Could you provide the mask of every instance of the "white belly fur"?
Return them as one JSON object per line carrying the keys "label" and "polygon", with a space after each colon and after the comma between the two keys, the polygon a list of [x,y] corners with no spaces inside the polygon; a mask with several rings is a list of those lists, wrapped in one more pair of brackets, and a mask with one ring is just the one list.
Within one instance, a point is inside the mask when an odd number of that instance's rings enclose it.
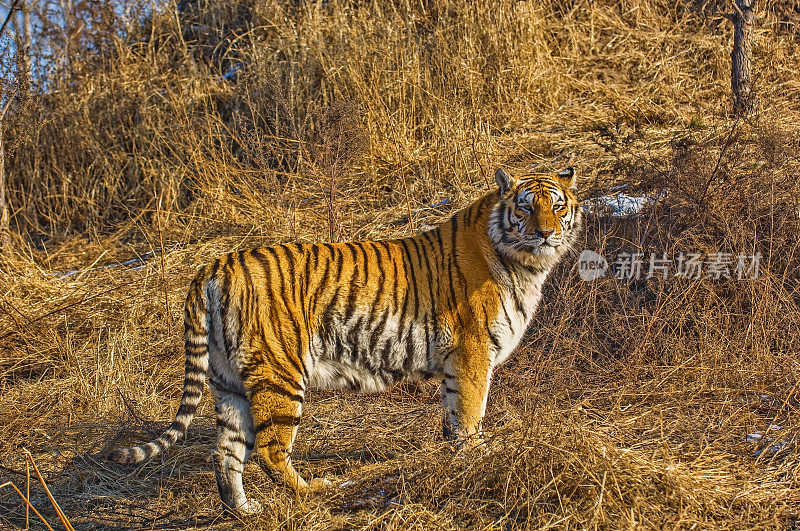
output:
{"label": "white belly fur", "polygon": [[312,376],[311,385],[318,388],[343,388],[354,387],[353,383],[357,382],[361,391],[369,393],[382,391],[386,389],[386,385],[384,381],[364,368],[352,365],[340,363],[340,362],[328,359],[321,359],[316,364],[314,372]]}

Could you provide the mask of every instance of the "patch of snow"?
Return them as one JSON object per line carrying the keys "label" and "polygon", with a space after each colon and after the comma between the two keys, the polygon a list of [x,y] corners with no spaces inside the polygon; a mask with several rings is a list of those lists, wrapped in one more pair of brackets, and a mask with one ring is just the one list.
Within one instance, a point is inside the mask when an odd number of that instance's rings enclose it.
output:
{"label": "patch of snow", "polygon": [[783,427],[779,425],[771,425],[764,431],[757,431],[746,435],[742,440],[747,443],[757,443],[766,442],[765,446],[754,451],[754,455],[758,456],[763,453],[770,455],[774,455],[789,447],[789,442],[785,440],[776,440],[776,437],[765,437],[765,434],[769,432],[781,430]]}
{"label": "patch of snow", "polygon": [[128,267],[127,271],[134,271],[143,269],[147,265],[146,262],[152,258],[157,253],[161,251],[160,247],[159,249],[154,249],[143,254],[139,257],[135,258],[119,263],[109,264],[88,269],[82,269],[63,272],[51,272],[50,274],[60,279],[65,279],[83,273],[97,273],[97,272],[113,268],[131,266],[136,266],[134,267]]}
{"label": "patch of snow", "polygon": [[224,73],[220,76],[225,80],[230,81],[236,81],[240,72],[244,69],[244,63],[235,63]]}
{"label": "patch of snow", "polygon": [[[394,506],[398,506],[406,502],[401,495],[397,495],[390,497],[391,491],[387,492],[386,488],[381,488],[376,491],[369,489],[363,489],[361,498],[350,501],[341,505],[339,509],[346,510],[357,510],[367,508],[384,508]],[[399,479],[400,475],[393,475],[383,480],[382,483],[387,484],[395,484]],[[356,481],[350,480],[346,480],[339,484],[339,487],[344,487],[356,484]]]}
{"label": "patch of snow", "polygon": [[590,198],[583,202],[582,208],[585,212],[602,216],[603,215],[614,217],[625,217],[639,214],[643,210],[657,201],[659,194],[653,194],[637,196],[635,195],[628,195],[620,192],[613,194]]}
{"label": "patch of snow", "polygon": [[763,432],[759,431],[751,434],[748,434],[743,440],[748,443],[752,443],[759,442],[763,436]]}
{"label": "patch of snow", "polygon": [[785,449],[789,447],[789,442],[784,440],[773,442],[775,438],[768,438],[767,440],[771,443],[767,447],[757,450],[753,453],[757,456],[764,452],[767,455],[774,455],[780,452]]}

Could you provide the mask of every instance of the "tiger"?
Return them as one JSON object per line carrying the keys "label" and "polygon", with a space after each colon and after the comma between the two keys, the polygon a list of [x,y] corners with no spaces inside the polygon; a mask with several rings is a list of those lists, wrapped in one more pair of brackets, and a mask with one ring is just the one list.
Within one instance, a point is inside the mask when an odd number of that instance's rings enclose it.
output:
{"label": "tiger", "polygon": [[184,435],[199,405],[206,380],[214,394],[218,441],[211,455],[218,490],[225,510],[243,515],[260,513],[261,503],[245,495],[242,479],[244,465],[254,451],[267,474],[300,494],[313,493],[332,485],[325,477],[305,481],[292,466],[291,453],[307,391],[312,388],[344,388],[362,392],[380,392],[400,380],[440,379],[444,437],[457,451],[480,444],[492,372],[515,350],[534,315],[548,274],[575,242],[582,222],[573,167],[557,173],[528,173],[513,177],[501,168],[495,172],[496,187],[433,229],[400,239],[338,243],[289,243],[226,254],[200,269],[189,288],[185,308],[185,372],[182,397],[174,420],[158,438],[139,446],[116,449],[107,458],[121,464],[139,463],[162,453]]}

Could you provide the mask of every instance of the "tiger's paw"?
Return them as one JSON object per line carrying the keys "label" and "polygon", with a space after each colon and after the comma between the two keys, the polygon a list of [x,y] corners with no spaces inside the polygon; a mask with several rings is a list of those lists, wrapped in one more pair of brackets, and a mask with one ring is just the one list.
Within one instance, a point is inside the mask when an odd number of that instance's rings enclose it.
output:
{"label": "tiger's paw", "polygon": [[456,452],[461,455],[465,454],[477,449],[483,450],[487,450],[487,442],[484,438],[485,432],[480,432],[480,433],[458,437],[455,443]]}
{"label": "tiger's paw", "polygon": [[261,514],[263,512],[263,508],[261,503],[255,500],[251,499],[241,505],[237,506],[235,510],[235,514],[241,517],[254,516]]}
{"label": "tiger's paw", "polygon": [[308,492],[314,494],[320,492],[331,487],[333,484],[330,480],[323,478],[313,478],[309,484]]}

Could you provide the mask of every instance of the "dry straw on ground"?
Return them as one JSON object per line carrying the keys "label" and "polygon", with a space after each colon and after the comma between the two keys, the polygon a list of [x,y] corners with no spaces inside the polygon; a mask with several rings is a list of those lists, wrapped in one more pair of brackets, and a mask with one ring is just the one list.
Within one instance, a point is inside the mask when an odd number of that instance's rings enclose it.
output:
{"label": "dry straw on ground", "polygon": [[[4,126],[16,244],[0,275],[0,481],[26,488],[26,448],[75,529],[330,528],[479,529],[554,528],[788,528],[800,520],[797,396],[800,317],[798,271],[800,131],[796,5],[777,1],[764,12],[756,37],[758,114],[746,123],[728,118],[729,27],[716,15],[722,4],[648,0],[556,2],[201,2],[156,15],[136,34],[86,58],[45,94],[26,94]],[[158,461],[127,470],[97,458],[113,446],[154,435],[172,418],[180,395],[182,297],[198,266],[230,250],[277,242],[396,237],[441,221],[488,189],[494,167],[560,169],[570,157],[580,173],[583,199],[618,190],[659,196],[654,206],[629,219],[590,214],[581,246],[611,256],[618,251],[763,253],[757,280],[580,280],[570,256],[548,282],[546,299],[518,354],[495,374],[486,426],[492,434],[487,448],[468,455],[453,454],[441,440],[437,390],[432,384],[406,385],[375,397],[315,391],[307,402],[295,455],[302,474],[328,477],[341,486],[313,499],[297,499],[248,464],[245,488],[267,508],[261,518],[239,521],[222,515],[208,456],[214,442],[213,409],[207,398],[186,439]],[[0,490],[0,527],[25,527],[25,509],[18,495]],[[31,483],[31,502],[53,526],[58,519],[41,485]]]}

